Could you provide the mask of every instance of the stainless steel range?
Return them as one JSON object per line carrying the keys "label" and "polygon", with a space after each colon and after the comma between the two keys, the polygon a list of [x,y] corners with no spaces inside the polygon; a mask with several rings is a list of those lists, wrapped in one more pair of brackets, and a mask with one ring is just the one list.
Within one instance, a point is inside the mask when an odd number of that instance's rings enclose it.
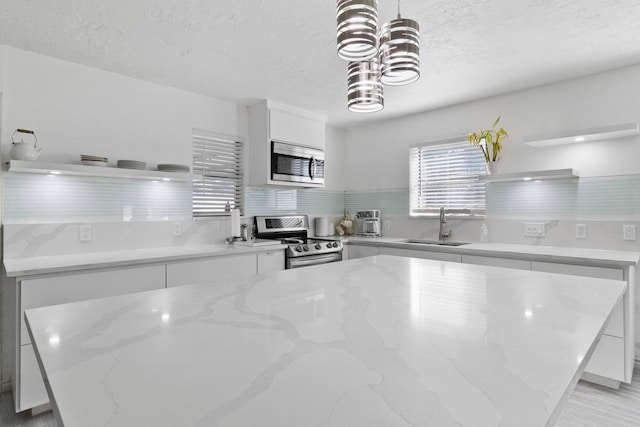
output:
{"label": "stainless steel range", "polygon": [[284,216],[258,216],[254,218],[256,234],[256,238],[280,240],[281,242],[289,245],[285,252],[286,269],[289,269],[332,262],[342,261],[343,242],[327,239],[308,239],[308,217],[304,215],[286,215]]}

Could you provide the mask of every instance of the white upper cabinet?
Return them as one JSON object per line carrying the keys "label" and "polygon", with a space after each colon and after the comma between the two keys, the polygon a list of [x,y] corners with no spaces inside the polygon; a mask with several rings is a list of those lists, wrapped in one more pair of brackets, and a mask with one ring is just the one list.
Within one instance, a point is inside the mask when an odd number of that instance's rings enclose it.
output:
{"label": "white upper cabinet", "polygon": [[325,122],[313,116],[303,115],[273,108],[269,110],[269,133],[270,139],[279,141],[292,143],[298,145],[302,145],[324,150],[325,144]]}

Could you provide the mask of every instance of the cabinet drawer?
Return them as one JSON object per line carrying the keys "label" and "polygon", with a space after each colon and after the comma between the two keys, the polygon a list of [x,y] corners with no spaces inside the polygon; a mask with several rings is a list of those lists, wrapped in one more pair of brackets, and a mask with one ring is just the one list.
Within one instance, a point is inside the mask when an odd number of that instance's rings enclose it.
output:
{"label": "cabinet drawer", "polygon": [[462,262],[464,263],[480,265],[501,267],[518,269],[527,270],[531,270],[531,262],[526,260],[512,259],[492,257],[472,255],[462,255]]}
{"label": "cabinet drawer", "polygon": [[590,266],[561,264],[536,261],[532,261],[531,266],[532,270],[537,271],[565,274],[615,280],[624,280],[623,274],[623,270],[619,268],[598,267]]}
{"label": "cabinet drawer", "polygon": [[192,284],[207,283],[226,279],[241,278],[257,274],[257,263],[255,254],[246,254],[232,257],[223,257],[209,258],[191,261],[167,264],[167,287],[179,286]]}
{"label": "cabinet drawer", "polygon": [[624,382],[624,339],[603,334],[585,369],[585,372]]}
{"label": "cabinet drawer", "polygon": [[418,258],[436,260],[442,261],[461,262],[461,255],[459,254],[446,253],[442,252],[428,251],[405,249],[382,247],[380,249],[380,254],[400,256]]}
{"label": "cabinet drawer", "polygon": [[370,246],[348,245],[348,258],[353,259],[365,257],[379,255],[380,251],[378,247]]}
{"label": "cabinet drawer", "polygon": [[164,265],[142,267],[114,270],[32,279],[25,279],[20,282],[20,317],[21,331],[20,344],[26,344],[30,342],[24,319],[24,310],[33,308],[125,294],[164,288],[165,284],[165,269]]}
{"label": "cabinet drawer", "polygon": [[20,346],[20,370],[19,381],[17,385],[17,390],[14,390],[14,396],[16,412],[18,412],[38,406],[46,404],[49,402],[48,396],[36,358],[35,351],[31,344]]}

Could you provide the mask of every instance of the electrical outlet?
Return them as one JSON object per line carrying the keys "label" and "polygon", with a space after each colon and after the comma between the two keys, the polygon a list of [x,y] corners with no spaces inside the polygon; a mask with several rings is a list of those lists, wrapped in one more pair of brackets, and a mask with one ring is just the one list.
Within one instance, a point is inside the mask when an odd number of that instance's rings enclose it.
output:
{"label": "electrical outlet", "polygon": [[636,239],[636,226],[634,225],[623,225],[623,239],[626,240],[631,241],[635,241]]}
{"label": "electrical outlet", "polygon": [[90,242],[92,239],[92,233],[91,226],[89,225],[83,225],[79,227],[79,240],[82,242]]}
{"label": "electrical outlet", "polygon": [[383,229],[386,230],[390,230],[391,228],[391,220],[384,220],[383,223]]}
{"label": "electrical outlet", "polygon": [[174,222],[173,225],[173,235],[177,237],[182,235],[182,224],[179,222]]}
{"label": "electrical outlet", "polygon": [[586,239],[587,237],[587,225],[585,224],[576,224],[575,229],[575,237],[578,239]]}
{"label": "electrical outlet", "polygon": [[545,237],[545,223],[524,223],[524,237]]}

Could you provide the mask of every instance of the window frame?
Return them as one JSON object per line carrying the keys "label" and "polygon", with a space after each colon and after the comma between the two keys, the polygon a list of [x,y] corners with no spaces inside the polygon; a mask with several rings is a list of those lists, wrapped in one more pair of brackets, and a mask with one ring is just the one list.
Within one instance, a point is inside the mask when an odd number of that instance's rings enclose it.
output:
{"label": "window frame", "polygon": [[[450,138],[430,141],[411,145],[409,151],[409,212],[411,217],[433,217],[439,215],[440,206],[444,206],[448,215],[471,218],[484,218],[486,214],[486,183],[478,178],[489,173],[488,165],[480,148],[469,143],[467,136],[458,136]],[[413,164],[421,158],[425,158],[419,150],[445,150],[444,146],[451,146],[450,151],[457,148],[466,150],[469,163],[467,167],[473,170],[473,173],[454,176],[441,176],[430,179],[421,177],[428,165]],[[472,189],[471,191],[457,196],[454,205],[443,202],[435,203],[433,207],[424,206],[424,199],[430,195],[421,194],[422,190],[429,183],[435,184],[448,191],[446,197],[451,198],[449,192],[454,185],[465,185]],[[467,206],[460,206],[460,199],[472,199],[472,202]],[[462,172],[459,168],[456,172]]]}
{"label": "window frame", "polygon": [[[240,209],[241,214],[244,214],[245,146],[244,139],[236,136],[223,134],[195,128],[192,131],[192,171],[193,175],[192,192],[192,218],[212,218],[231,215],[231,209]],[[218,169],[213,168],[211,160],[206,155],[215,155],[225,157]],[[221,191],[220,182],[234,183],[233,192]],[[205,196],[202,192],[208,185],[210,189]],[[212,153],[212,147],[217,146],[219,151]],[[207,209],[204,205],[208,202],[213,205]],[[207,141],[212,145],[205,149]],[[227,201],[229,205],[227,210]]]}

